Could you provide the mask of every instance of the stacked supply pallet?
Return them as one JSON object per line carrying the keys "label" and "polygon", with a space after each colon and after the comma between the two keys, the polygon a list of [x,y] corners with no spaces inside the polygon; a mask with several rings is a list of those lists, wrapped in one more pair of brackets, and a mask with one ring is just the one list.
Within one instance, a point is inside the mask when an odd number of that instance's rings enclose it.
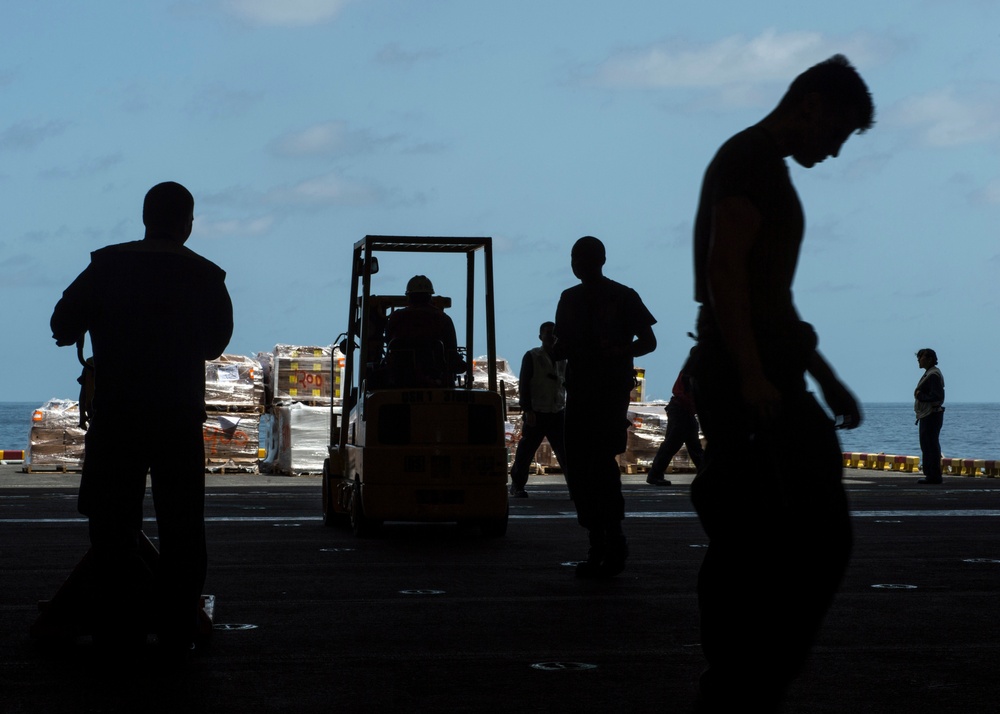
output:
{"label": "stacked supply pallet", "polygon": [[[648,470],[665,437],[668,422],[663,403],[656,403],[631,403],[628,412],[629,425],[626,451],[617,457],[620,467],[629,474]],[[669,472],[694,471],[695,467],[689,456],[686,446],[681,446],[668,465]]]}
{"label": "stacked supply pallet", "polygon": [[48,470],[67,471],[78,471],[82,469],[84,454],[84,442],[85,432],[80,426],[80,413],[78,401],[58,399],[51,399],[33,412],[29,441],[29,449],[24,471],[28,472]]}
{"label": "stacked supply pallet", "polygon": [[225,354],[214,360],[206,362],[206,404],[207,418],[203,429],[205,441],[206,467],[209,471],[235,471],[258,473],[260,417],[264,409],[263,371],[258,360],[242,356]]}
{"label": "stacked supply pallet", "polygon": [[270,471],[287,475],[321,473],[330,440],[331,407],[335,415],[341,411],[344,368],[344,357],[335,346],[300,346],[277,344],[271,360],[269,385],[271,394],[269,414],[271,419],[270,447],[266,464]]}
{"label": "stacked supply pallet", "polygon": [[649,468],[664,437],[667,422],[667,418],[662,408],[654,411],[640,409],[638,404],[632,403],[627,415],[630,425],[628,430],[626,451],[617,457],[619,465],[622,469],[630,473]]}

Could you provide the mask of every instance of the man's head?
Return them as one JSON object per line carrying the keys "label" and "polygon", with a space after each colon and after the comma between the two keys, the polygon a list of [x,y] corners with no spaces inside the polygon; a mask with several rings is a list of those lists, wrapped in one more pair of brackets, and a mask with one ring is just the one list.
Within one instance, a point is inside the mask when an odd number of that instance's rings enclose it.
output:
{"label": "man's head", "polygon": [[542,343],[543,349],[550,350],[557,340],[554,334],[555,322],[547,321],[541,324],[539,330],[539,338]]}
{"label": "man's head", "polygon": [[802,166],[809,168],[831,156],[836,157],[849,136],[854,133],[863,133],[874,124],[874,104],[867,86],[856,70],[844,56],[838,54],[806,70],[794,80],[776,110],[795,124],[797,130],[790,147],[793,159]]}
{"label": "man's head", "polygon": [[408,282],[406,288],[406,294],[411,304],[425,304],[429,303],[434,293],[434,289],[430,279],[423,275],[414,275]]}
{"label": "man's head", "polygon": [[604,244],[598,239],[592,236],[584,236],[574,243],[571,253],[571,265],[574,275],[584,283],[591,282],[603,275],[603,267],[606,261],[606,254]]}
{"label": "man's head", "polygon": [[938,360],[935,350],[928,348],[924,348],[919,350],[916,354],[918,361],[918,365],[922,368],[926,369],[938,365]]}
{"label": "man's head", "polygon": [[183,244],[190,235],[193,223],[194,200],[192,194],[181,184],[174,182],[165,182],[156,185],[149,190],[145,196],[142,215],[147,237],[171,240]]}

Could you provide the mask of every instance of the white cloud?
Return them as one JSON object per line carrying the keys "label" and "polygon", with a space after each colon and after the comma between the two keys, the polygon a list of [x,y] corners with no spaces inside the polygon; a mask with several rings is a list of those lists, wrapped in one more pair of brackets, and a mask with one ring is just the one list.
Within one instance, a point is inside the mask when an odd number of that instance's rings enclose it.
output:
{"label": "white cloud", "polygon": [[348,206],[367,205],[377,202],[380,193],[373,187],[346,179],[336,174],[331,173],[305,180],[295,185],[273,189],[267,195],[268,200],[275,203],[314,206]]}
{"label": "white cloud", "polygon": [[302,156],[361,153],[372,150],[375,146],[396,141],[394,136],[379,138],[361,130],[352,130],[345,121],[331,121],[316,124],[299,131],[289,133],[279,138],[274,142],[273,147],[276,153],[288,156]]}
{"label": "white cloud", "polygon": [[658,43],[648,47],[622,52],[604,62],[595,73],[595,80],[601,85],[619,88],[657,88],[680,87],[726,89],[734,85],[781,81],[788,82],[808,67],[837,53],[844,54],[855,63],[862,65],[874,58],[876,51],[872,39],[861,35],[845,39],[827,37],[817,32],[794,32],[782,33],[769,29],[754,37],[732,36],[708,45],[699,46],[679,41]]}
{"label": "white cloud", "polygon": [[255,25],[294,27],[321,24],[335,19],[341,11],[351,0],[224,0],[224,7],[241,19]]}
{"label": "white cloud", "polygon": [[985,87],[967,96],[960,96],[951,88],[939,90],[905,100],[892,111],[892,119],[899,123],[917,128],[922,143],[931,147],[942,148],[992,141],[1000,138],[1000,86]]}

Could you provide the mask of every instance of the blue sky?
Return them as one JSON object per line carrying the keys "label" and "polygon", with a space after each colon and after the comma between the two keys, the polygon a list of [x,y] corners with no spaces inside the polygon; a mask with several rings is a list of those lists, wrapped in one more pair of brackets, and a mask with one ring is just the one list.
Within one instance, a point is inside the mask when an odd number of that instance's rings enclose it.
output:
{"label": "blue sky", "polygon": [[[280,343],[329,344],[346,326],[350,246],[366,234],[483,235],[495,238],[499,352],[513,362],[537,342],[537,324],[552,317],[560,292],[574,283],[568,260],[571,244],[583,234],[598,235],[608,246],[607,275],[636,288],[657,319],[658,351],[638,362],[647,369],[649,397],[665,398],[688,349],[693,316],[690,234],[702,172],[721,142],[770,111],[796,73],[839,51],[849,56],[869,83],[879,111],[874,129],[850,140],[839,157],[809,170],[791,166],[807,215],[807,232],[795,289],[800,312],[819,329],[822,351],[863,401],[907,401],[920,374],[913,353],[925,345],[937,349],[952,401],[1000,401],[998,298],[1000,199],[1000,6],[990,0],[901,0],[891,3],[586,1],[370,0],[106,0],[90,3],[39,0],[5,5],[0,60],[0,189],[5,226],[0,235],[0,304],[4,344],[0,366],[0,401],[38,401],[77,394],[75,354],[55,347],[47,327],[53,305],[96,247],[141,238],[141,200],[148,187],[165,179],[185,183],[196,197],[196,222],[189,246],[227,269],[237,325],[229,352],[251,355]],[[459,294],[461,265],[384,259],[379,291],[400,293],[409,275],[426,271],[442,294]],[[155,405],[155,374],[145,404]]]}

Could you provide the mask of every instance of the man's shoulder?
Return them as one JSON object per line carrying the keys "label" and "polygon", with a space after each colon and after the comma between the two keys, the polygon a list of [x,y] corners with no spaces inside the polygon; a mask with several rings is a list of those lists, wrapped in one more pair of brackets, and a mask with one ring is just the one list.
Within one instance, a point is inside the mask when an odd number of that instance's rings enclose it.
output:
{"label": "man's shoulder", "polygon": [[752,126],[741,131],[732,136],[720,146],[709,166],[709,172],[720,167],[735,164],[756,164],[764,158],[771,156],[778,156],[775,146],[766,133],[758,127]]}
{"label": "man's shoulder", "polygon": [[581,294],[584,288],[582,284],[579,283],[563,290],[561,294],[560,298],[564,298],[571,299],[575,296]]}
{"label": "man's shoulder", "polygon": [[167,241],[145,239],[106,246],[91,253],[92,262],[126,260],[130,258],[154,254],[158,256],[176,256],[176,259],[188,262],[211,274],[224,278],[226,272],[213,262],[185,246]]}
{"label": "man's shoulder", "polygon": [[622,296],[628,299],[632,299],[641,301],[639,294],[634,288],[610,279],[606,279],[606,283],[602,288],[609,294],[613,294]]}

